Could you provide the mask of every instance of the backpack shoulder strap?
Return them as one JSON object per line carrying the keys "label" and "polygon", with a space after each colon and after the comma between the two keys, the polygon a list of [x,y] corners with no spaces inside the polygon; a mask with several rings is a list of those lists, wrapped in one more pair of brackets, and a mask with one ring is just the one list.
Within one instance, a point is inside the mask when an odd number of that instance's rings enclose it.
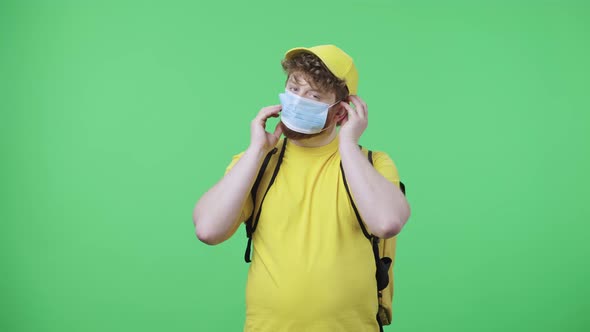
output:
{"label": "backpack shoulder strap", "polygon": [[[341,171],[344,184],[347,193],[358,222],[365,237],[371,241],[375,261],[376,267],[376,278],[378,291],[383,290],[389,282],[388,271],[391,265],[392,260],[388,257],[380,257],[378,245],[380,240],[378,237],[373,235],[368,232],[365,226],[354,202],[346,180],[342,163],[340,163]],[[373,151],[369,150],[368,151],[367,157],[372,166],[373,164]]]}
{"label": "backpack shoulder strap", "polygon": [[259,207],[255,216],[256,208],[256,198],[260,183],[265,173],[267,167],[272,157],[278,150],[276,147],[268,153],[263,162],[251,191],[251,195],[253,203],[252,213],[245,223],[247,237],[248,239],[246,248],[244,258],[247,263],[251,262],[251,255],[252,237],[258,223],[261,213],[264,200],[275,180],[281,165],[284,155],[287,143],[287,138],[284,138],[281,150],[275,168],[268,186],[263,196]]}
{"label": "backpack shoulder strap", "polygon": [[[371,240],[372,236],[368,231],[365,226],[363,222],[359,212],[353,200],[346,178],[342,162],[340,162],[340,165],[343,182],[354,212],[360,227],[364,235],[367,239]],[[368,153],[367,157],[372,166],[373,164],[372,151],[368,149]],[[359,144],[359,148],[363,148]]]}
{"label": "backpack shoulder strap", "polygon": [[[373,241],[376,237],[372,236],[367,230],[364,224],[356,206],[354,202],[349,188],[347,182],[343,167],[340,161],[340,167],[344,185],[348,196],[357,219],[360,227],[362,231],[366,238]],[[368,149],[367,157],[370,163],[370,164],[374,166],[373,159],[373,151]],[[406,194],[405,187],[404,183],[400,181],[400,185],[399,186],[401,190],[404,195]],[[358,146],[362,149],[362,146]]]}

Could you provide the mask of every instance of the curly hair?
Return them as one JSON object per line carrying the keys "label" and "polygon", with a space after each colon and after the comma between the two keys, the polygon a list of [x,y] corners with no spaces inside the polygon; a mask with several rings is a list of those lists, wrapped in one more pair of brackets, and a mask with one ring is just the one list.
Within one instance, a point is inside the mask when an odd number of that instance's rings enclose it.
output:
{"label": "curly hair", "polygon": [[281,63],[283,69],[287,75],[287,78],[293,74],[300,73],[304,75],[304,78],[309,78],[313,87],[323,92],[333,92],[336,96],[336,100],[344,100],[349,96],[349,91],[344,80],[337,78],[316,55],[306,52],[300,52],[287,59],[283,59]]}

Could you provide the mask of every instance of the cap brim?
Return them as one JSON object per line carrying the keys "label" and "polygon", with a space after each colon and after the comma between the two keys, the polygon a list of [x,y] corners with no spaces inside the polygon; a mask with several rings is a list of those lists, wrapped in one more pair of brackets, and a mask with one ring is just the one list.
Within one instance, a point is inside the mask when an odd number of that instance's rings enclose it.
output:
{"label": "cap brim", "polygon": [[308,48],[302,47],[297,47],[289,50],[285,53],[285,58],[288,59],[292,57],[294,55],[301,52],[308,52],[313,54],[317,56],[317,54]]}

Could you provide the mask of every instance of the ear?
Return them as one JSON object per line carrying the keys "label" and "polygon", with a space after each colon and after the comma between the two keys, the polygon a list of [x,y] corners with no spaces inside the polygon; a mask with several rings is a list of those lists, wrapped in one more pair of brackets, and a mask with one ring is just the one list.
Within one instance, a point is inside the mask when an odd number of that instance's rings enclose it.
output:
{"label": "ear", "polygon": [[343,116],[347,115],[348,111],[347,110],[344,106],[340,105],[338,105],[338,114],[342,116]]}
{"label": "ear", "polygon": [[346,109],[342,106],[337,104],[336,109],[334,116],[336,123],[340,124],[341,121],[346,117],[347,113]]}

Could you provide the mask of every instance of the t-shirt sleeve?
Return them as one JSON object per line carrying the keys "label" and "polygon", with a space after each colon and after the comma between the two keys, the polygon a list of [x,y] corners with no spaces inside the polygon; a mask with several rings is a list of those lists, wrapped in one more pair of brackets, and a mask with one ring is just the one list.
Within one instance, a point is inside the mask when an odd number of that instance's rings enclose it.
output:
{"label": "t-shirt sleeve", "polygon": [[[247,218],[249,218],[252,213],[253,206],[252,201],[252,197],[250,193],[249,193],[243,206],[240,215],[240,221],[245,222]],[[242,156],[245,153],[243,152],[233,156],[232,160],[228,166],[226,168],[225,174],[229,173]]]}
{"label": "t-shirt sleeve", "polygon": [[393,183],[399,187],[400,183],[400,179],[397,168],[394,163],[392,159],[389,157],[387,153],[383,152],[373,152],[373,163],[376,170],[383,176],[388,180]]}

